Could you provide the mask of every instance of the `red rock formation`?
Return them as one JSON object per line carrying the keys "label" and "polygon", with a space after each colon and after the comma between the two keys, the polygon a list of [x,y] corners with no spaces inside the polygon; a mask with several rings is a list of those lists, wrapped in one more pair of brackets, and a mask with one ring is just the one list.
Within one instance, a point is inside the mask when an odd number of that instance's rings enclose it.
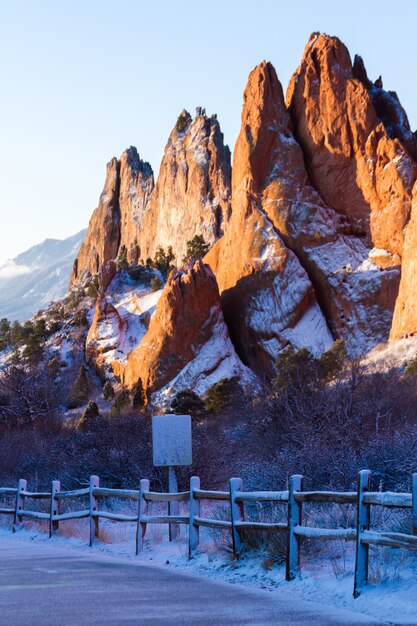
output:
{"label": "red rock formation", "polygon": [[[212,272],[199,260],[171,276],[153,314],[156,299],[146,310],[134,312],[132,302],[113,300],[119,310],[100,299],[87,345],[88,354],[104,369],[104,363],[130,388],[141,378],[149,393],[163,392],[169,385],[209,379],[212,373],[241,367],[230,343],[223,316],[239,356],[256,371],[271,373],[280,351],[289,345],[321,353],[337,337],[343,337],[351,354],[362,353],[388,338],[403,259],[403,274],[391,332],[392,339],[417,330],[417,316],[414,311],[417,237],[415,199],[410,220],[411,190],[417,175],[417,143],[395,93],[383,91],[381,79],[372,84],[359,56],[352,67],[348,51],[338,39],[316,34],[309,40],[300,66],[290,82],[286,108],[281,86],[271,64],[263,62],[250,74],[244,97],[241,131],[235,147],[231,191],[229,154],[216,119],[199,110],[194,120],[184,111],[170,135],[154,190],[151,167],[141,161],[133,147],[123,154],[113,187],[108,182],[74,271],[76,282],[85,270],[95,272],[102,262],[100,295],[104,293],[115,265],[105,265],[125,248],[129,263],[153,257],[158,246],[172,246],[178,262],[183,258],[188,240],[200,233],[213,247],[205,258],[217,278],[222,301]],[[96,228],[118,243],[98,249]],[[114,231],[104,228],[107,212],[113,219]],[[116,210],[107,211],[112,188]],[[123,318],[130,327],[128,342],[126,336]]]}
{"label": "red rock formation", "polygon": [[[232,175],[232,215],[223,237],[205,257],[215,273],[222,296],[222,304],[229,329],[239,353],[250,366],[269,371],[280,350],[289,345],[300,346],[303,341],[316,353],[328,347],[332,340],[325,321],[316,301],[315,293],[307,274],[292,251],[286,247],[279,233],[284,233],[291,241],[294,234],[294,222],[301,217],[305,243],[314,240],[316,229],[331,233],[331,218],[324,207],[317,207],[317,224],[308,220],[309,202],[320,202],[318,195],[309,187],[302,160],[302,155],[292,136],[289,119],[283,103],[282,89],[271,64],[263,62],[250,74],[244,97],[241,130],[235,148]],[[303,218],[298,210],[304,202],[308,213]],[[286,159],[280,158],[284,149]]]}
{"label": "red rock formation", "polygon": [[187,242],[196,235],[202,235],[207,243],[212,245],[223,233],[224,224],[227,220],[230,212],[230,152],[223,142],[223,137],[216,116],[209,117],[198,107],[194,120],[185,110],[180,116],[169,138],[161,164],[157,183],[144,217],[144,224],[138,239],[142,259],[153,258],[158,245],[164,248],[172,247],[178,264],[180,264],[186,252]]}
{"label": "red rock formation", "polygon": [[[417,174],[416,164],[401,141],[399,132],[388,132],[382,120],[378,118],[366,80],[366,74],[358,61],[355,76],[347,48],[337,38],[319,34],[313,34],[305,49],[301,64],[291,80],[287,95],[287,99],[295,129],[295,135],[303,150],[309,174],[313,183],[329,206],[349,218],[352,234],[361,233],[368,236],[376,248],[383,249],[394,255],[402,255],[403,231],[410,214],[412,186]],[[407,119],[397,100],[397,111]]]}
{"label": "red rock formation", "polygon": [[86,237],[75,262],[70,284],[78,284],[87,271],[91,274],[97,273],[99,266],[120,255],[123,250],[129,263],[145,262],[147,258],[153,258],[159,245],[166,249],[171,245],[178,264],[182,262],[187,246],[187,241],[198,235],[203,235],[206,242],[211,245],[222,235],[224,225],[230,214],[230,151],[223,143],[223,137],[216,116],[207,117],[204,111],[198,109],[194,121],[188,113],[183,112],[170,136],[161,165],[158,181],[155,189],[151,166],[139,158],[136,148],[131,147],[122,154],[120,162],[113,158],[108,167],[106,181],[99,205],[91,219]]}
{"label": "red rock formation", "polygon": [[106,263],[101,265],[98,272],[99,280],[99,295],[104,296],[111,282],[115,276],[117,269],[116,264],[114,260],[110,260]]}
{"label": "red rock formation", "polygon": [[135,147],[131,147],[122,154],[120,161],[120,191],[119,196],[120,218],[120,249],[123,245],[127,252],[127,259],[128,263],[137,262],[141,255],[139,241],[142,236],[144,216],[146,207],[150,199],[154,186],[153,172],[149,163],[142,161]]}
{"label": "red rock formation", "polygon": [[221,367],[223,362],[232,360],[235,368],[237,360],[228,337],[222,314],[217,283],[211,270],[199,260],[192,260],[183,270],[172,272],[151,319],[147,330],[138,347],[129,354],[125,362],[115,364],[114,370],[125,385],[132,388],[140,377],[148,393],[153,393],[171,382],[193,361],[197,362],[194,367],[189,368],[188,386],[193,379],[200,380],[210,376]]}
{"label": "red rock formation", "polygon": [[100,266],[115,258],[119,247],[120,227],[119,196],[119,163],[115,157],[107,164],[106,178],[104,187],[98,205],[91,218],[85,240],[82,244],[74,264],[69,285],[81,282],[86,276],[96,274]]}
{"label": "red rock formation", "polygon": [[[268,346],[270,361],[288,342],[298,346],[300,332],[288,333],[297,324],[316,297],[335,337],[343,338],[350,353],[362,353],[387,338],[399,280],[398,269],[391,269],[394,257],[385,251],[369,250],[361,239],[352,235],[348,219],[325,204],[310,182],[305,167],[303,154],[293,135],[291,119],[286,109],[280,84],[271,65],[263,63],[251,73],[246,91],[242,120],[242,131],[237,143],[233,168],[233,214],[226,235],[207,256],[218,278],[227,320],[236,345],[255,368],[262,362],[262,343]],[[257,275],[261,268],[259,246],[263,242],[260,231],[270,247],[274,241],[277,248],[270,255],[277,263],[289,258],[289,247],[307,273],[310,284],[310,299],[306,308],[295,302],[290,290],[304,272],[300,267],[292,279],[280,287],[283,291],[280,297],[294,307],[285,319],[277,306],[269,318],[279,323],[269,324],[276,332],[269,334],[249,331],[248,322],[252,305],[245,304],[251,292],[256,303],[256,290],[264,288],[264,280]],[[285,269],[285,260],[278,272],[294,272],[295,263]],[[260,224],[260,212],[268,222]],[[244,277],[245,272],[255,274],[251,279]],[[381,272],[379,267],[388,267],[391,271]],[[248,350],[252,352],[253,358],[248,357]],[[304,343],[309,340],[303,335]]]}
{"label": "red rock formation", "polygon": [[417,223],[417,182],[413,190],[413,201],[411,214],[411,218],[406,229],[402,266],[402,272],[399,292],[395,307],[390,336],[391,341],[410,335],[417,333]]}

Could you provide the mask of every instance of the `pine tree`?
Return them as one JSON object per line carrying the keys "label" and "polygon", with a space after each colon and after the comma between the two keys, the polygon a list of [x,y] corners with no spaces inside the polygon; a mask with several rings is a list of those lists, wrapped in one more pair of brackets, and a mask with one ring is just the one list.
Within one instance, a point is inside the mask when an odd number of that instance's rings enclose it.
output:
{"label": "pine tree", "polygon": [[110,413],[110,417],[116,417],[120,415],[123,410],[128,406],[130,398],[129,392],[126,390],[122,390],[116,394]]}
{"label": "pine tree", "polygon": [[195,235],[192,240],[187,241],[187,249],[186,254],[183,260],[184,264],[189,258],[196,256],[197,257],[204,257],[210,248],[209,244],[206,243],[202,235]]}
{"label": "pine tree", "polygon": [[109,400],[113,398],[115,394],[114,389],[110,381],[108,380],[107,379],[103,386],[102,392],[104,400]]}
{"label": "pine tree", "polygon": [[174,260],[175,256],[173,252],[172,246],[168,246],[167,253],[160,245],[156,251],[153,263],[154,267],[161,272],[162,275],[165,281],[169,273],[173,267],[172,263]]}
{"label": "pine tree", "polygon": [[34,333],[29,336],[26,342],[23,352],[23,358],[29,363],[34,363],[39,360],[43,352],[40,338]]}
{"label": "pine tree", "polygon": [[132,404],[133,408],[138,409],[143,408],[146,403],[146,395],[141,378],[139,378],[133,389],[133,395]]}
{"label": "pine tree", "polygon": [[0,350],[2,350],[7,347],[10,343],[10,333],[11,325],[7,318],[4,318],[0,320]]}

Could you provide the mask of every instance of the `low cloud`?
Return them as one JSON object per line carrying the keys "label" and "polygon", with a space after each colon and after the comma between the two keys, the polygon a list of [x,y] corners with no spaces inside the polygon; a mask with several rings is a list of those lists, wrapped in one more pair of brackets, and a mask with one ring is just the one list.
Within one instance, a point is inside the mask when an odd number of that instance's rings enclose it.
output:
{"label": "low cloud", "polygon": [[9,260],[0,267],[0,280],[4,280],[12,278],[29,273],[34,269],[30,267],[25,265],[20,265],[16,264],[13,260]]}

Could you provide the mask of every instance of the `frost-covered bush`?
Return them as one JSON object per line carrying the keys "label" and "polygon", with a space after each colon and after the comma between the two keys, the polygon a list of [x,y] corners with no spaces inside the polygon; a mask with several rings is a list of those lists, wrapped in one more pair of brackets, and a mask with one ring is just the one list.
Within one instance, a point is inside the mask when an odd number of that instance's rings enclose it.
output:
{"label": "frost-covered bush", "polygon": [[84,411],[78,423],[78,427],[82,430],[88,430],[94,427],[94,424],[99,416],[99,410],[97,405],[95,401],[90,401]]}
{"label": "frost-covered bush", "polygon": [[126,390],[120,390],[116,395],[111,409],[110,416],[115,417],[119,416],[124,409],[127,408],[130,403],[130,393]]}
{"label": "frost-covered bush", "polygon": [[67,312],[71,312],[75,311],[78,306],[83,300],[85,298],[86,294],[85,290],[81,287],[74,287],[69,294],[65,301],[66,307]]}
{"label": "frost-covered bush", "polygon": [[190,389],[187,389],[180,391],[172,398],[170,406],[170,411],[175,414],[189,414],[194,417],[198,417],[204,414],[205,408],[205,403],[195,392]]}
{"label": "frost-covered bush", "polygon": [[236,378],[229,379],[223,378],[217,383],[210,387],[205,396],[205,404],[206,410],[210,413],[218,412],[220,411],[230,404],[234,396],[234,391],[236,388],[237,382]]}
{"label": "frost-covered bush", "polygon": [[131,264],[127,269],[129,277],[135,282],[139,282],[145,285],[150,285],[152,279],[153,273],[149,268],[144,265],[138,264]]}
{"label": "frost-covered bush", "polygon": [[0,371],[0,424],[7,429],[19,428],[31,430],[36,426],[48,429],[49,426],[53,427],[58,411],[58,406],[56,390],[47,369],[38,364],[21,363],[8,365]]}
{"label": "frost-covered bush", "polygon": [[79,309],[75,314],[73,320],[74,325],[80,327],[87,327],[89,323],[88,322],[87,313],[85,309]]}
{"label": "frost-covered bush", "polygon": [[417,373],[417,354],[413,359],[408,362],[405,368],[404,372],[405,376],[415,376]]}

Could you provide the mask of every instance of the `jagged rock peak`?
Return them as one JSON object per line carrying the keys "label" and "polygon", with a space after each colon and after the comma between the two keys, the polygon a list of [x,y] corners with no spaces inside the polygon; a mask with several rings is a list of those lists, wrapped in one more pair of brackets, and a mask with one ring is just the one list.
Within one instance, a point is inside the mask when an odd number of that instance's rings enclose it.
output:
{"label": "jagged rock peak", "polygon": [[287,103],[292,117],[295,135],[303,150],[308,171],[314,185],[328,204],[350,220],[351,232],[365,237],[377,248],[387,250],[389,254],[401,256],[404,237],[404,228],[410,216],[412,186],[416,176],[416,163],[397,136],[391,137],[378,115],[370,93],[382,89],[374,85],[370,90],[365,76],[363,63],[357,62],[356,72],[365,82],[355,77],[349,53],[345,45],[336,37],[314,33],[306,46],[300,66],[291,79],[287,94]]}
{"label": "jagged rock peak", "polygon": [[169,137],[161,164],[157,183],[145,215],[139,243],[142,259],[153,258],[158,247],[172,247],[177,263],[181,263],[186,253],[187,241],[200,234],[210,246],[223,234],[225,224],[230,216],[231,175],[230,150],[224,143],[224,138],[216,116],[207,116],[204,108],[198,107],[194,119],[185,109],[179,116]]}
{"label": "jagged rock peak", "polygon": [[117,256],[120,237],[120,216],[119,199],[120,177],[120,163],[115,157],[107,164],[105,184],[99,200],[98,206],[91,217],[85,239],[81,246],[77,257],[74,263],[69,285],[81,282],[89,275],[97,274],[99,267]]}
{"label": "jagged rock peak", "polygon": [[379,119],[383,124],[390,138],[398,138],[411,156],[417,160],[417,140],[414,133],[411,131],[407,115],[400,103],[398,96],[395,91],[384,91],[381,75],[374,83],[368,78],[367,72],[362,57],[355,55],[352,70],[354,78],[360,80],[368,90],[377,115]]}
{"label": "jagged rock peak", "polygon": [[153,176],[153,171],[151,166],[149,162],[143,161],[140,157],[136,147],[132,146],[126,149],[124,153],[126,156],[127,163],[134,174],[135,173],[140,173],[147,177]]}
{"label": "jagged rock peak", "polygon": [[122,154],[120,161],[120,191],[119,195],[120,215],[120,231],[119,254],[122,248],[126,250],[127,262],[136,263],[140,256],[140,239],[146,210],[154,188],[154,178],[152,169],[149,163],[141,160],[137,150],[132,146]]}
{"label": "jagged rock peak", "polygon": [[291,231],[293,211],[301,217],[307,237],[311,226],[304,207],[320,201],[318,194],[308,184],[302,153],[292,134],[291,121],[284,102],[282,88],[272,65],[263,61],[250,73],[244,94],[241,129],[235,146],[232,173],[232,214],[223,236],[205,258],[212,267],[218,281],[225,318],[236,348],[243,361],[259,372],[271,374],[280,351],[289,345],[298,347],[301,327],[313,353],[320,353],[330,345],[332,339],[323,315],[318,306],[311,281],[293,251],[284,243],[281,233]]}

